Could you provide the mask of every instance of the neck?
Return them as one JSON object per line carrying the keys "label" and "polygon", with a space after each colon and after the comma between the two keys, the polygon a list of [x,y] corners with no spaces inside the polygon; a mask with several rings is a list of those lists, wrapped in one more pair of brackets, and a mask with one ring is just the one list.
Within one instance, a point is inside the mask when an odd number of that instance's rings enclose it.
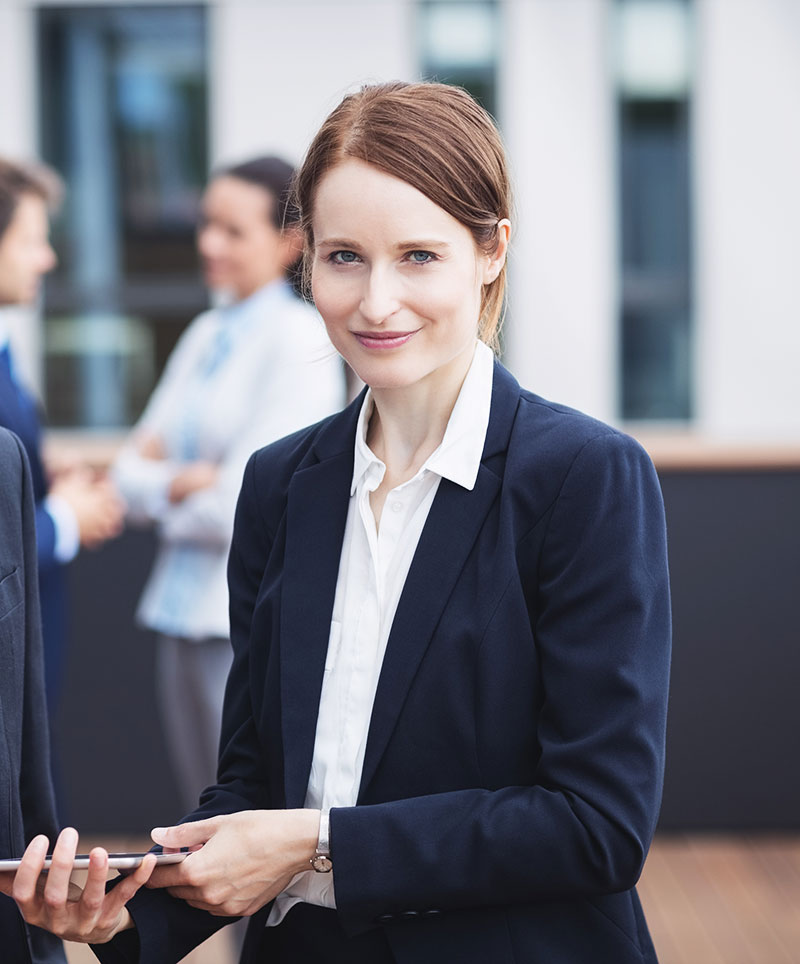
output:
{"label": "neck", "polygon": [[236,303],[246,300],[269,285],[285,277],[285,273],[279,270],[261,278],[258,282],[233,290],[233,298]]}
{"label": "neck", "polygon": [[474,356],[474,342],[448,364],[414,385],[401,388],[372,389],[374,407],[367,433],[367,441],[373,452],[385,463],[387,470],[386,477],[395,485],[412,477],[443,440],[449,419]]}

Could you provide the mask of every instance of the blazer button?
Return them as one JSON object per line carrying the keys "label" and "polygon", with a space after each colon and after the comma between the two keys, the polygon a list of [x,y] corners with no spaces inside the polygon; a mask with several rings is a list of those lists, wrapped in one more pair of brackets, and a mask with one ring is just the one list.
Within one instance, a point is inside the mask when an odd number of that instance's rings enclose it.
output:
{"label": "blazer button", "polygon": [[420,916],[420,912],[416,910],[406,910],[397,915],[399,920],[406,921],[410,921],[418,919]]}
{"label": "blazer button", "polygon": [[379,916],[375,919],[376,923],[383,924],[389,923],[395,919],[395,915],[390,913],[386,913]]}
{"label": "blazer button", "polygon": [[428,909],[422,912],[422,919],[434,919],[440,917],[443,913],[440,909],[432,908],[433,909]]}

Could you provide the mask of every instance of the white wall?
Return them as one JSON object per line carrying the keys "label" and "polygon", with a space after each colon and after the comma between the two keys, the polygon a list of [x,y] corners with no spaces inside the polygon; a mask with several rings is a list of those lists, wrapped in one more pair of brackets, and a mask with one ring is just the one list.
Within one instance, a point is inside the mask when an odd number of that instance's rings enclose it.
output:
{"label": "white wall", "polygon": [[595,0],[508,0],[505,6],[505,52],[502,64],[501,117],[512,160],[517,193],[517,232],[514,243],[506,362],[524,385],[539,393],[608,420],[614,416],[616,375],[614,160],[612,150],[612,98],[606,58],[606,3]]}
{"label": "white wall", "polygon": [[265,151],[283,154],[288,160],[298,162],[321,121],[347,90],[362,82],[393,79],[413,79],[415,72],[413,21],[414,5],[408,0],[221,0],[211,9],[212,63],[212,162],[239,160]]}
{"label": "white wall", "polygon": [[698,0],[698,50],[695,135],[697,150],[695,175],[698,362],[697,379],[699,428],[710,434],[726,437],[798,438],[800,434],[800,141],[800,4],[795,0]]}

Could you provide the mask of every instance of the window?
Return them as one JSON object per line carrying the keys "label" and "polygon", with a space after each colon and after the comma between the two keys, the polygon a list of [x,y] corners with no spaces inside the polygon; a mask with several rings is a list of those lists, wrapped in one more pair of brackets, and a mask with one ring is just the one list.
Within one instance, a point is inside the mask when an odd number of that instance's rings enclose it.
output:
{"label": "window", "polygon": [[620,414],[627,419],[688,420],[692,413],[692,369],[689,132],[690,95],[689,8],[685,0],[618,0],[615,13],[618,95],[620,243]]}
{"label": "window", "polygon": [[496,114],[497,98],[497,51],[499,40],[498,12],[496,4],[490,0],[423,0],[419,7],[420,73],[425,78],[464,87],[492,114]]}
{"label": "window", "polygon": [[131,424],[139,414],[183,326],[206,302],[193,247],[196,216],[207,167],[206,29],[204,8],[197,6],[48,7],[38,11],[41,155],[66,178],[67,199],[54,225],[54,244],[61,260],[45,288],[45,390],[51,425],[112,428]]}

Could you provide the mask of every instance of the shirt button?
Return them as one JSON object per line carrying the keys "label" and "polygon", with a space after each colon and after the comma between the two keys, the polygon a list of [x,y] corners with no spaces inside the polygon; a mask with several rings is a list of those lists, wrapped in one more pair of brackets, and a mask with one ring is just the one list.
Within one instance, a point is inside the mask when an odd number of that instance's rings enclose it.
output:
{"label": "shirt button", "polygon": [[402,510],[403,506],[401,502],[393,502],[391,506],[392,511],[396,513],[400,512]]}

